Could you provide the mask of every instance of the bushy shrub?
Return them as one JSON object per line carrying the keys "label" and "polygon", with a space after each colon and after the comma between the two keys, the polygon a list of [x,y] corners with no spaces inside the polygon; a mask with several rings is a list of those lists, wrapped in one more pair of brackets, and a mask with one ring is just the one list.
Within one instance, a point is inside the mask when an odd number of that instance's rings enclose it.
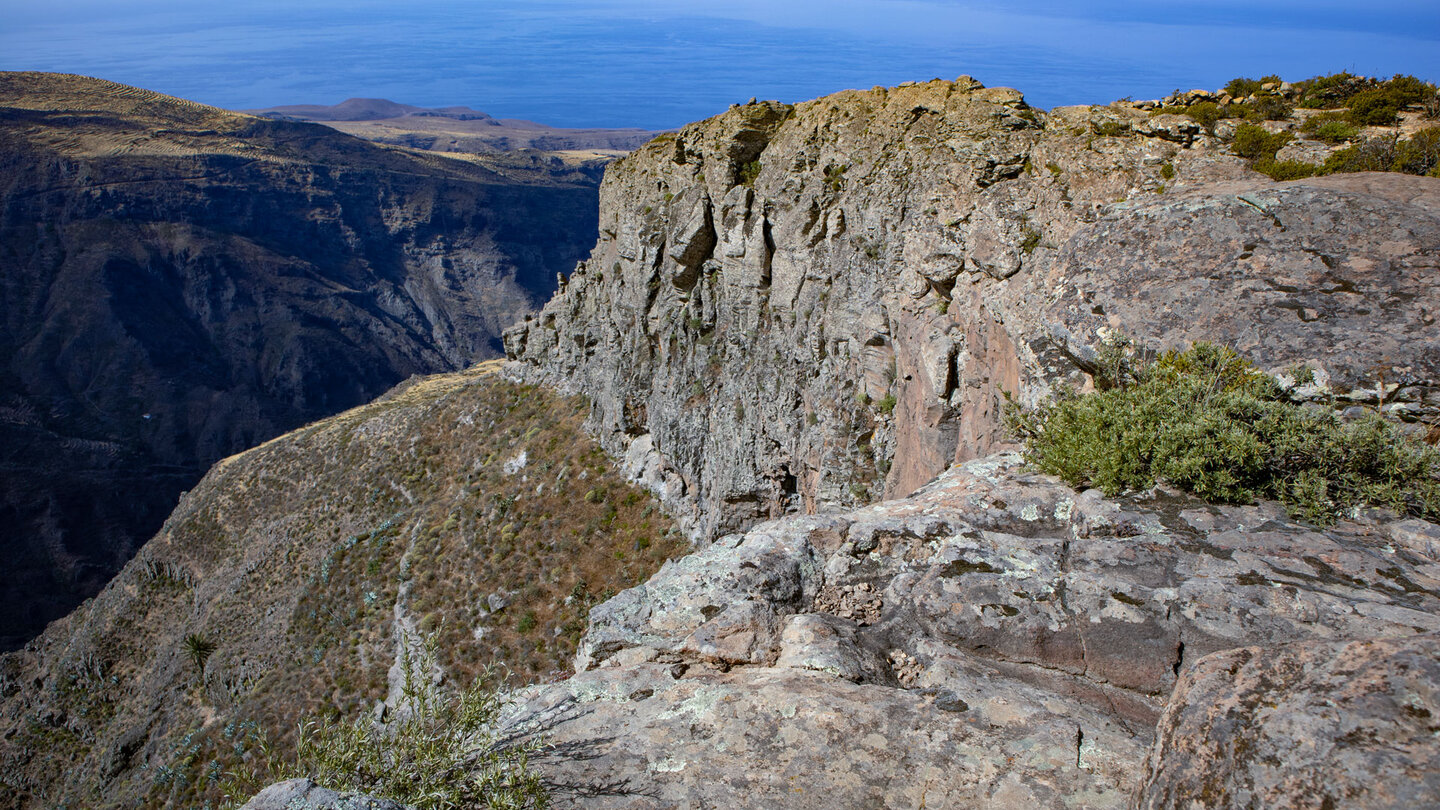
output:
{"label": "bushy shrub", "polygon": [[1292,180],[1315,176],[1323,171],[1321,166],[1301,161],[1279,160],[1264,157],[1253,164],[1254,169],[1278,181]]}
{"label": "bushy shrub", "polygon": [[1301,125],[1300,129],[1314,139],[1334,144],[1355,139],[1359,136],[1359,129],[1348,122],[1347,113],[1339,111],[1328,111],[1311,116]]}
{"label": "bushy shrub", "polygon": [[1345,106],[1351,96],[1377,84],[1374,80],[1344,72],[1319,76],[1297,83],[1300,96],[1299,106],[1316,109],[1328,109]]}
{"label": "bushy shrub", "polygon": [[1274,159],[1276,153],[1294,137],[1289,132],[1270,133],[1260,126],[1251,124],[1241,124],[1236,130],[1230,149],[1234,154],[1254,161],[1264,159]]}
{"label": "bushy shrub", "polygon": [[1348,101],[1349,113],[1347,117],[1350,122],[1358,126],[1386,126],[1394,124],[1398,118],[1398,111],[1402,106],[1394,95],[1383,89],[1361,91]]}
{"label": "bushy shrub", "polygon": [[1027,462],[1078,487],[1096,487],[1111,495],[1164,482],[1211,501],[1246,504],[1260,497],[1280,500],[1297,517],[1325,525],[1363,505],[1382,506],[1430,520],[1440,519],[1440,452],[1406,436],[1378,414],[1346,425],[1330,414],[1308,411],[1286,400],[1280,386],[1231,349],[1198,342],[1190,350],[1165,353],[1151,363],[1135,362],[1112,374],[1115,382],[1094,394],[1065,396],[1027,413],[1011,402],[1006,416],[1012,431],[1024,440]]}
{"label": "bushy shrub", "polygon": [[1258,120],[1288,120],[1293,113],[1293,106],[1280,95],[1266,94],[1256,97],[1245,105],[1251,118]]}
{"label": "bushy shrub", "polygon": [[1216,103],[1207,101],[1194,104],[1184,109],[1184,114],[1190,117],[1203,127],[1208,133],[1213,134],[1216,123],[1227,117],[1226,112]]}
{"label": "bushy shrub", "polygon": [[1397,142],[1395,158],[1392,166],[1393,170],[1418,175],[1425,175],[1435,171],[1440,165],[1440,127],[1431,127],[1416,132],[1410,139]]}
{"label": "bushy shrub", "polygon": [[1375,171],[1379,172],[1390,171],[1395,162],[1397,151],[1397,139],[1390,137],[1367,138],[1356,145],[1336,152],[1328,157],[1324,165],[1324,172],[1329,173]]}
{"label": "bushy shrub", "polygon": [[545,808],[549,797],[537,774],[529,768],[528,758],[537,748],[536,744],[502,745],[492,727],[504,703],[481,679],[456,695],[443,694],[428,671],[434,652],[432,639],[423,651],[403,653],[404,697],[393,710],[394,719],[384,727],[366,715],[349,722],[325,719],[303,723],[297,748],[298,772],[331,789],[361,792],[392,799],[422,810],[450,810],[460,808]]}
{"label": "bushy shrub", "polygon": [[1278,77],[1268,77],[1264,79],[1254,79],[1238,77],[1228,82],[1222,90],[1235,98],[1243,98],[1260,91],[1263,84],[1272,79],[1278,80]]}

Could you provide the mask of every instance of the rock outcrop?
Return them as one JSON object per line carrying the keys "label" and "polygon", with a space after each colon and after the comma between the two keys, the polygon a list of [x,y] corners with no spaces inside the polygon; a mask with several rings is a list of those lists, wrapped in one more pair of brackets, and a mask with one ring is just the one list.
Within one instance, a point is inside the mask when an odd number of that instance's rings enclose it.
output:
{"label": "rock outcrop", "polygon": [[1033,110],[1014,89],[987,89],[965,77],[866,92],[848,91],[797,106],[755,102],[657,139],[611,167],[601,190],[600,242],[539,315],[506,334],[515,374],[594,397],[593,426],[635,477],[660,494],[697,536],[712,538],[779,514],[906,495],[951,464],[1004,448],[1001,392],[1032,402],[1062,385],[1085,386],[1100,336],[1115,330],[1167,347],[1202,338],[1233,344],[1272,371],[1307,363],[1321,382],[1316,394],[1372,402],[1432,422],[1440,411],[1440,359],[1436,339],[1440,181],[1423,178],[1361,174],[1278,185],[1250,170],[1188,117],[1146,113],[1124,105]]}
{"label": "rock outcrop", "polygon": [[160,525],[177,500],[216,460],[319,418],[368,401],[411,375],[453,370],[499,354],[499,331],[552,293],[557,271],[572,266],[594,239],[596,190],[584,175],[557,180],[536,171],[514,180],[483,165],[378,147],[318,125],[257,119],[105,81],[56,74],[0,73],[0,452],[0,546],[7,560],[0,578],[0,649],[12,649],[98,590]]}
{"label": "rock outcrop", "polygon": [[1210,656],[1184,675],[1162,720],[1139,801],[1139,808],[1260,806],[1274,808],[1348,807],[1399,808],[1433,807],[1440,799],[1440,719],[1435,712],[1440,676],[1440,636],[1431,634],[1406,638],[1364,639],[1346,642],[1300,642],[1274,647],[1246,647]]}
{"label": "rock outcrop", "polygon": [[1163,491],[1114,500],[1023,471],[1016,456],[995,456],[956,467],[908,498],[854,511],[783,518],[722,539],[594,609],[571,680],[527,691],[511,722],[539,727],[560,754],[541,765],[560,785],[610,786],[609,795],[572,801],[582,807],[1125,807],[1143,786],[1142,807],[1320,806],[1328,794],[1336,807],[1417,807],[1433,801],[1440,691],[1440,526],[1376,514],[1323,531],[1289,520],[1275,504],[1222,508]]}

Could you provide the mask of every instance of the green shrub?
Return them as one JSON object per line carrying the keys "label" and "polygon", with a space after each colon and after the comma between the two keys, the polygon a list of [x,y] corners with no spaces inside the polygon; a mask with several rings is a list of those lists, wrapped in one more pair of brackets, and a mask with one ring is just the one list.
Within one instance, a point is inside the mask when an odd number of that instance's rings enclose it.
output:
{"label": "green shrub", "polygon": [[538,749],[538,744],[501,744],[493,726],[504,704],[480,679],[459,694],[443,695],[428,671],[438,637],[432,637],[418,655],[403,651],[404,694],[389,725],[382,727],[366,714],[348,723],[327,719],[302,723],[297,749],[298,772],[331,789],[360,792],[398,801],[422,810],[450,810],[454,808],[540,808],[548,807],[548,794],[537,774],[529,769],[528,757]]}
{"label": "green shrub", "polygon": [[1329,111],[1312,116],[1301,125],[1301,129],[1315,139],[1334,144],[1353,140],[1359,136],[1359,128],[1348,122],[1346,113],[1338,111]]}
{"label": "green shrub", "polygon": [[1041,231],[1032,226],[1026,225],[1023,230],[1020,246],[1023,253],[1027,255],[1031,254],[1035,249],[1041,245],[1043,236]]}
{"label": "green shrub", "polygon": [[1247,503],[1259,498],[1279,499],[1298,517],[1324,525],[1367,503],[1432,520],[1440,519],[1440,452],[1406,436],[1378,414],[1346,425],[1331,414],[1307,411],[1286,400],[1280,386],[1231,349],[1198,342],[1189,351],[1165,353],[1152,363],[1132,362],[1116,375],[1117,384],[1086,396],[1067,395],[1027,413],[1010,401],[1006,421],[1023,441],[1028,462],[1076,487],[1096,487],[1110,495],[1149,488],[1159,480],[1215,502]]}
{"label": "green shrub", "polygon": [[761,162],[757,159],[748,162],[739,167],[737,178],[737,183],[749,187],[753,187],[754,183],[761,171]]}
{"label": "green shrub", "polygon": [[1278,95],[1265,94],[1257,97],[1245,105],[1251,117],[1261,120],[1285,120],[1290,118],[1293,112],[1293,106],[1282,97]]}
{"label": "green shrub", "polygon": [[1324,166],[1324,173],[1334,173],[1372,171],[1390,171],[1421,175],[1433,175],[1440,166],[1440,127],[1431,127],[1418,131],[1411,139],[1401,140],[1392,136],[1366,139],[1348,148],[1337,151],[1328,158]]}
{"label": "green shrub", "polygon": [[888,394],[876,402],[877,409],[882,413],[887,415],[892,413],[897,403],[897,399],[894,394]]}
{"label": "green shrub", "polygon": [[1401,141],[1397,144],[1395,157],[1392,166],[1393,170],[1418,175],[1425,175],[1435,170],[1440,164],[1440,127],[1431,127],[1416,132],[1410,139]]}
{"label": "green shrub", "polygon": [[1129,124],[1115,120],[1105,120],[1101,121],[1092,122],[1092,127],[1096,135],[1103,137],[1121,137],[1131,133],[1131,128]]}
{"label": "green shrub", "polygon": [[1327,109],[1345,106],[1349,99],[1357,93],[1376,84],[1373,80],[1345,72],[1323,76],[1319,76],[1297,83],[1301,95],[1300,106],[1317,109]]}
{"label": "green shrub", "polygon": [[1230,149],[1234,154],[1255,161],[1263,159],[1274,159],[1277,152],[1294,137],[1288,132],[1270,133],[1260,126],[1251,124],[1241,124],[1236,130]]}
{"label": "green shrub", "polygon": [[1278,81],[1278,77],[1268,77],[1264,79],[1254,79],[1238,77],[1228,82],[1222,90],[1235,98],[1244,98],[1260,91],[1262,85],[1268,81],[1273,80]]}
{"label": "green shrub", "polygon": [[198,671],[203,674],[206,663],[217,647],[215,643],[198,633],[192,633],[185,636],[182,643],[185,654],[193,663]]}
{"label": "green shrub", "polygon": [[1363,91],[1350,99],[1348,105],[1349,109],[1348,120],[1358,126],[1387,126],[1396,123],[1400,105],[1393,95],[1381,89]]}
{"label": "green shrub", "polygon": [[1292,180],[1315,176],[1323,171],[1321,166],[1300,161],[1282,161],[1264,157],[1253,164],[1254,169],[1278,181]]}
{"label": "green shrub", "polygon": [[1324,172],[1331,173],[1373,171],[1390,171],[1395,162],[1398,149],[1397,139],[1389,137],[1368,138],[1355,145],[1331,154],[1324,163]]}
{"label": "green shrub", "polygon": [[1193,119],[1205,129],[1208,133],[1213,134],[1216,123],[1227,117],[1226,112],[1217,103],[1205,101],[1194,104],[1185,109],[1184,114]]}

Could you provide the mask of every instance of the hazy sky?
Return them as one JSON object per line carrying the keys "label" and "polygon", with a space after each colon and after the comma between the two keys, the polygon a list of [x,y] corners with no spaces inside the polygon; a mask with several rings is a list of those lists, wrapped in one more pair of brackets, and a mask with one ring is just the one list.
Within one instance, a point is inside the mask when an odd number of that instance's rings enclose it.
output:
{"label": "hazy sky", "polygon": [[565,125],[672,127],[710,115],[752,96],[796,102],[846,88],[970,74],[991,86],[1016,86],[1037,106],[1110,101],[1122,96],[1157,97],[1177,88],[1216,88],[1234,76],[1278,73],[1291,80],[1341,70],[1386,76],[1399,72],[1440,80],[1440,2],[1405,0],[1254,0],[1035,0],[1002,4],[951,0],[669,0],[343,0],[235,0],[215,5],[188,0],[0,0],[0,69],[65,71],[93,75],[234,109],[297,103],[333,103],[359,95],[427,106],[467,105],[490,113]]}

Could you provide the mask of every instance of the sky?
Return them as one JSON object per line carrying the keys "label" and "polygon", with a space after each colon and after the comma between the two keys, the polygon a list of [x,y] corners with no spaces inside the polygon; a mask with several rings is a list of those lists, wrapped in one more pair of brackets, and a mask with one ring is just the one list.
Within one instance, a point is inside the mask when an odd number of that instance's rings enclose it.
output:
{"label": "sky", "polygon": [[48,70],[95,76],[236,110],[292,104],[334,104],[351,97],[385,98],[419,106],[465,105],[501,117],[524,118],[559,126],[634,126],[663,130],[712,115],[751,97],[797,102],[845,89],[971,74],[987,85],[1016,87],[1039,107],[1161,97],[1174,89],[1217,88],[1233,77],[1277,74],[1292,80],[1343,70],[1382,77],[1401,72],[1440,81],[1440,2],[1407,0],[1035,0],[1005,3],[964,0],[503,0],[232,0],[222,3],[175,0],[0,0],[0,70]]}

